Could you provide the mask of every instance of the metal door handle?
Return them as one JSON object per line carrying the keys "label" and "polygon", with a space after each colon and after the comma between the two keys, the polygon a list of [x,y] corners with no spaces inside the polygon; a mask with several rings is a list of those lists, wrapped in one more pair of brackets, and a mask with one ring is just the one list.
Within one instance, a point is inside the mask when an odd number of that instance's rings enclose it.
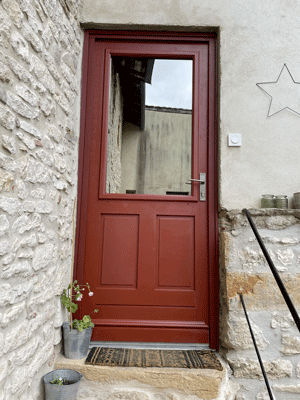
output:
{"label": "metal door handle", "polygon": [[200,201],[206,201],[206,173],[200,173],[200,179],[194,179],[190,178],[187,180],[191,182],[187,182],[186,184],[192,184],[192,182],[198,182],[200,183],[199,187],[200,195]]}

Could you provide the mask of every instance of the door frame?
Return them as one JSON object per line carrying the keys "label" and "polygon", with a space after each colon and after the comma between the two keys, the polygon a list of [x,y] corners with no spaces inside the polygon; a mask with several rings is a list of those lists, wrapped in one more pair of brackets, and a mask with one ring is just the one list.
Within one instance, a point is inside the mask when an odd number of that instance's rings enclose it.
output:
{"label": "door frame", "polygon": [[[194,33],[196,32],[138,31],[86,30],[84,36],[83,55],[82,59],[81,112],[79,146],[78,179],[77,215],[74,266],[74,278],[81,282],[83,278],[85,243],[87,220],[86,211],[88,202],[89,168],[88,155],[90,151],[90,139],[86,134],[90,129],[91,120],[86,118],[86,107],[90,89],[87,87],[88,77],[92,72],[89,67],[88,59],[93,50],[95,39],[109,41],[120,40],[127,41],[154,41],[158,43],[204,43],[208,44],[209,63],[208,68],[208,132],[207,193],[208,225],[208,248],[209,270],[209,287],[208,302],[209,306],[210,348],[218,350],[219,344],[219,259],[218,216],[218,181],[217,150],[218,136],[217,65],[217,34],[213,32]],[[78,316],[82,319],[80,307]]]}

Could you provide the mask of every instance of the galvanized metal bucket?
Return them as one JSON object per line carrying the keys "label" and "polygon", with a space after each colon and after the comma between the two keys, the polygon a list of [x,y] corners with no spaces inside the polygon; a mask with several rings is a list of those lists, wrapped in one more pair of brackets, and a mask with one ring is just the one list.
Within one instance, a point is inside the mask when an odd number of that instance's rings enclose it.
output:
{"label": "galvanized metal bucket", "polygon": [[300,209],[300,192],[296,192],[298,193],[294,193],[293,196],[294,208],[296,209]]}
{"label": "galvanized metal bucket", "polygon": [[264,194],[266,195],[262,195],[261,203],[261,207],[264,208],[275,208],[275,199],[274,195],[268,194]]}
{"label": "galvanized metal bucket", "polygon": [[[45,400],[76,400],[76,398],[80,382],[83,376],[84,375],[74,370],[68,369],[58,369],[53,371],[52,371],[43,376],[43,379],[45,387]],[[66,385],[57,385],[50,382],[57,378],[66,379],[64,380],[71,382],[70,384]]]}
{"label": "galvanized metal bucket", "polygon": [[276,208],[283,209],[288,209],[288,200],[287,195],[276,195],[275,198],[275,202]]}
{"label": "galvanized metal bucket", "polygon": [[91,338],[93,328],[92,327],[85,329],[81,332],[77,329],[71,329],[68,322],[64,322],[62,326],[63,328],[64,350],[64,354],[66,358],[71,359],[81,359],[86,357],[88,353],[90,340]]}

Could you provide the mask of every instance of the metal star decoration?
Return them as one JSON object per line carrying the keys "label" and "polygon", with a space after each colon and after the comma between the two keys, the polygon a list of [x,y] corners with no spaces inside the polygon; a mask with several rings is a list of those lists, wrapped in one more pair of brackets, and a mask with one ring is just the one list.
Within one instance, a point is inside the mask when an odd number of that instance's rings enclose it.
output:
{"label": "metal star decoration", "polygon": [[268,114],[268,118],[269,117],[278,113],[283,110],[287,109],[299,115],[300,115],[300,82],[295,82],[286,64],[285,63],[276,81],[272,82],[257,83],[256,85],[263,91],[271,98]]}

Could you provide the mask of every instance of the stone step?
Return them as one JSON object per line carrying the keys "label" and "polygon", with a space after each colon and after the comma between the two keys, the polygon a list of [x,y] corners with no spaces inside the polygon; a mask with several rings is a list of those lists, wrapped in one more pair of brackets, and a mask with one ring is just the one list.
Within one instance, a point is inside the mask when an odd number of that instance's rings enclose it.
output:
{"label": "stone step", "polygon": [[84,375],[80,385],[78,394],[76,399],[95,400],[113,400],[118,399],[129,400],[225,400],[233,398],[230,394],[230,383],[228,379],[228,369],[222,360],[220,360],[223,366],[223,371],[204,369],[160,368],[113,367],[103,366],[93,366],[84,364],[85,359],[77,360],[66,359],[62,354],[58,354],[55,364],[55,369],[67,368],[76,370]]}

